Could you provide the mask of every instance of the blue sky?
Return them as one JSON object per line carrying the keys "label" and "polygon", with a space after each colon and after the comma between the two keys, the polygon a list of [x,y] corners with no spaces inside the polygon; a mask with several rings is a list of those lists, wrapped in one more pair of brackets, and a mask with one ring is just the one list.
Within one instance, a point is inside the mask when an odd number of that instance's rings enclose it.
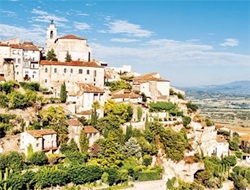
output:
{"label": "blue sky", "polygon": [[52,18],[58,29],[58,36],[72,34],[89,39],[88,43],[92,50],[92,57],[96,59],[107,63],[111,66],[131,65],[133,71],[143,74],[151,72],[159,72],[162,78],[170,80],[173,86],[193,86],[213,84],[221,84],[238,80],[250,80],[250,1],[204,1],[200,0],[192,1],[159,1],[139,0],[115,1],[51,0],[0,0],[0,40],[18,37],[23,41],[32,41],[37,45],[45,46],[46,29]]}

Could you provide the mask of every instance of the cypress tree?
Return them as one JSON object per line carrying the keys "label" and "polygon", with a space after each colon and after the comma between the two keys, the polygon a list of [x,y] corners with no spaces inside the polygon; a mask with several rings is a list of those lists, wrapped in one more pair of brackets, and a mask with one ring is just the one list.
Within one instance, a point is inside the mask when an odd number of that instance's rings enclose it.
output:
{"label": "cypress tree", "polygon": [[67,95],[65,82],[61,85],[60,94],[60,99],[62,103],[65,103],[67,98]]}

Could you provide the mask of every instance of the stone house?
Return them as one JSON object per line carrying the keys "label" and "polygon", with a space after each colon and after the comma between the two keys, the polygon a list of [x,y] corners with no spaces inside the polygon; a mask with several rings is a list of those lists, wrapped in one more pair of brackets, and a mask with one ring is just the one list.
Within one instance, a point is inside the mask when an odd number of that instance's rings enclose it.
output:
{"label": "stone house", "polygon": [[85,135],[86,133],[87,138],[89,138],[89,146],[92,146],[97,140],[101,138],[100,133],[98,130],[91,126],[84,126],[84,130],[83,128]]}
{"label": "stone house", "polygon": [[21,133],[20,142],[20,148],[22,152],[27,155],[28,146],[31,144],[33,149],[33,152],[44,151],[46,152],[51,151],[56,151],[58,147],[57,146],[57,133],[52,129],[43,129],[39,130],[28,130],[24,132]]}
{"label": "stone house", "polygon": [[[75,103],[76,109],[77,114],[78,112],[92,110],[92,106],[94,102],[98,101],[100,105],[100,106],[104,106],[105,98],[105,93],[103,89],[99,88],[98,87],[91,84],[79,83],[75,83],[76,86],[75,87],[76,91],[72,93],[68,93],[67,98],[67,102],[70,103]],[[98,109],[97,111],[99,115],[99,116],[103,116],[101,109]]]}
{"label": "stone house", "polygon": [[199,123],[195,123],[193,122],[190,124],[194,127],[195,125],[194,134],[195,134],[194,139],[195,137],[194,142],[197,143],[197,147],[198,147],[200,151],[202,150],[204,156],[210,156],[215,155],[220,158],[222,157],[220,156],[224,156],[228,155],[229,151],[229,144],[223,136],[217,135],[217,131],[215,126],[211,126],[207,127],[208,126],[203,126]]}
{"label": "stone house", "polygon": [[17,38],[18,39],[7,41],[1,42],[0,45],[0,72],[4,73],[6,80],[14,80],[19,82],[26,81],[31,81],[38,82],[39,80],[39,67],[40,55],[40,51],[39,47],[35,45],[31,42],[25,42],[19,43],[19,39]]}
{"label": "stone house", "polygon": [[132,89],[135,91],[140,91],[138,92],[143,93],[152,101],[156,101],[161,100],[161,101],[166,100],[168,100],[170,92],[170,82],[171,81],[160,78],[160,77],[159,73],[148,73],[150,74],[141,75],[132,79]]}
{"label": "stone house", "polygon": [[122,89],[121,90],[117,90],[111,93],[111,99],[115,101],[115,102],[132,103],[138,103],[142,102],[142,96],[138,94],[136,94],[128,90]]}
{"label": "stone house", "polygon": [[66,62],[52,61],[42,60],[40,63],[40,82],[41,86],[45,87],[53,91],[53,93],[55,97],[59,97],[60,95],[60,88],[63,82],[65,82],[67,91],[70,93],[74,93],[77,90],[76,83],[84,83],[91,84],[97,87],[102,88],[103,88],[104,84],[104,68],[100,66],[95,62],[90,62],[76,61]]}
{"label": "stone house", "polygon": [[68,134],[69,140],[74,139],[76,143],[78,146],[79,148],[80,146],[79,144],[80,134],[83,129],[83,127],[82,123],[75,118],[74,119],[70,119],[66,121],[68,125],[68,132],[69,132]]}
{"label": "stone house", "polygon": [[216,139],[217,143],[216,152],[216,156],[220,158],[223,156],[223,157],[228,156],[229,152],[229,145],[228,141],[223,137],[225,136],[219,135],[218,135]]}

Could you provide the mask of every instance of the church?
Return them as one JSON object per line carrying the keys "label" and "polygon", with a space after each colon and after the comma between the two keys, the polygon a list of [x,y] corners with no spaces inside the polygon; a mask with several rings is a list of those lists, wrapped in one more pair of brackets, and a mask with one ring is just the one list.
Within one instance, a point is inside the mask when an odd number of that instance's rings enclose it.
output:
{"label": "church", "polygon": [[48,28],[47,27],[46,38],[46,52],[53,49],[55,53],[57,56],[58,61],[62,62],[65,61],[66,54],[68,53],[70,54],[73,61],[86,61],[90,62],[91,60],[91,49],[87,44],[87,39],[76,36],[72,34],[60,37],[57,36],[57,30],[56,26],[52,20]]}
{"label": "church", "polygon": [[[104,88],[104,68],[95,61],[91,59],[91,48],[87,44],[87,39],[76,36],[71,34],[61,37],[57,37],[57,30],[56,26],[52,20],[46,32],[46,54],[53,49],[53,50],[56,55],[57,61],[41,60],[39,69],[40,75],[40,81],[41,86],[45,87],[52,91],[56,98],[60,96],[60,88],[63,82],[65,82],[68,93],[76,93],[76,84],[81,83],[90,84],[100,88]],[[68,53],[71,57],[71,61],[66,61],[66,56]]]}

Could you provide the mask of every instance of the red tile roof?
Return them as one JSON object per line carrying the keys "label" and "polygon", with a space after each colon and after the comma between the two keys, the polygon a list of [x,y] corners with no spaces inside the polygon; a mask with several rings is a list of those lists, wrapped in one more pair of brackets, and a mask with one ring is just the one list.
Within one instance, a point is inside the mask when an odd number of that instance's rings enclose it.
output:
{"label": "red tile roof", "polygon": [[91,115],[92,111],[93,110],[84,110],[86,111],[82,111],[76,114],[85,115]]}
{"label": "red tile roof", "polygon": [[9,46],[14,49],[22,49],[22,46],[19,44],[10,44]]}
{"label": "red tile roof", "polygon": [[128,94],[116,94],[112,95],[111,99],[112,97],[112,99],[121,98],[125,98],[136,99],[141,97],[142,96],[134,93],[130,93]]}
{"label": "red tile roof", "polygon": [[26,50],[30,50],[39,51],[39,48],[32,43],[34,42],[24,42],[21,44],[22,48],[22,49]]}
{"label": "red tile roof", "polygon": [[82,126],[82,124],[79,120],[78,122],[78,119],[70,119],[68,120],[65,121],[70,125],[77,126]]}
{"label": "red tile roof", "polygon": [[66,121],[69,125],[74,126],[83,126],[81,122],[76,119],[70,119]]}
{"label": "red tile roof", "polygon": [[85,92],[95,92],[104,93],[104,90],[91,84],[79,83],[76,84],[81,88],[79,89],[83,90]]}
{"label": "red tile roof", "polygon": [[103,67],[97,64],[97,63],[92,61],[92,62],[76,61],[67,62],[51,61],[45,60],[41,60],[40,64],[43,65],[47,65],[62,66],[75,66],[90,67],[102,68]]}
{"label": "red tile roof", "polygon": [[91,126],[85,126],[83,130],[85,131],[83,132],[87,134],[88,133],[99,133],[99,131],[93,127]]}
{"label": "red tile roof", "polygon": [[70,39],[83,40],[87,40],[85,38],[81,38],[77,36],[71,34],[57,38],[57,40],[60,39]]}
{"label": "red tile roof", "polygon": [[0,43],[0,46],[3,46],[8,47],[9,45],[8,44]]}
{"label": "red tile roof", "polygon": [[45,135],[58,134],[52,129],[43,129],[39,130],[28,130],[27,133],[28,133],[34,137],[37,138],[41,137]]}
{"label": "red tile roof", "polygon": [[4,76],[0,76],[0,82],[5,81],[5,77]]}
{"label": "red tile roof", "polygon": [[132,79],[134,83],[143,83],[151,81],[164,82],[169,82],[169,80],[167,80],[157,77],[156,76],[157,73],[151,73],[143,75],[133,78],[134,79]]}

